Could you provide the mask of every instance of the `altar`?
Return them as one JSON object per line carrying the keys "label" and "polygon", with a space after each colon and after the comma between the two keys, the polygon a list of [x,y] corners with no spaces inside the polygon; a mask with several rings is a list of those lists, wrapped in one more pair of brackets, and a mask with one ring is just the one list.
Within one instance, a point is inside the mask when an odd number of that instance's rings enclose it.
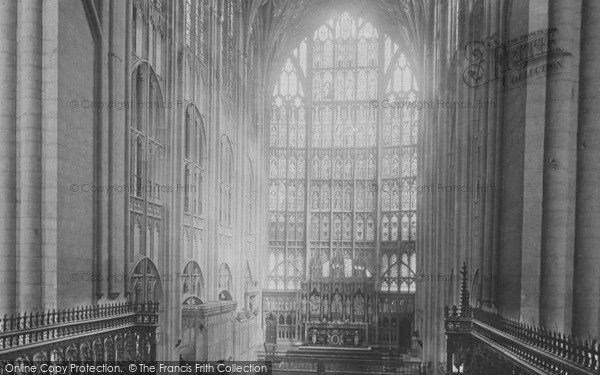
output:
{"label": "altar", "polygon": [[330,323],[307,323],[307,332],[308,344],[312,346],[326,346],[352,348],[364,347],[366,342],[368,325],[365,323],[347,323],[334,322]]}
{"label": "altar", "polygon": [[320,350],[342,350],[359,351],[366,348],[384,346],[389,348],[395,347],[404,351],[410,344],[410,338],[413,332],[412,325],[414,310],[414,293],[383,292],[377,287],[375,278],[365,273],[365,264],[360,258],[354,259],[354,268],[344,269],[344,260],[338,252],[331,260],[333,266],[329,262],[322,262],[318,254],[312,255],[306,280],[300,282],[300,288],[292,290],[263,291],[264,324],[266,328],[266,340],[272,343],[287,343],[300,348],[316,347]]}
{"label": "altar", "polygon": [[373,284],[372,286],[366,279],[358,280],[322,278],[303,282],[298,298],[298,311],[297,316],[299,324],[299,338],[305,345],[353,348],[368,346],[372,341],[370,326],[374,320],[374,312],[376,308]]}

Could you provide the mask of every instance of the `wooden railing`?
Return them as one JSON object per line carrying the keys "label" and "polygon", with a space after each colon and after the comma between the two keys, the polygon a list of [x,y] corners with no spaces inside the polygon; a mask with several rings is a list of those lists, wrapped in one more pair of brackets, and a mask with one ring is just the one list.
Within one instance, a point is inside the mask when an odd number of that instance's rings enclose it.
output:
{"label": "wooden railing", "polygon": [[447,374],[461,373],[468,374],[554,374],[558,375],[575,374],[600,374],[600,345],[595,341],[585,341],[554,331],[508,318],[479,308],[472,308],[469,304],[469,292],[467,288],[467,276],[466,265],[462,267],[463,281],[461,287],[461,302],[460,307],[445,308],[445,326],[447,338],[447,360],[446,364]]}
{"label": "wooden railing", "polygon": [[353,357],[342,357],[337,353],[329,353],[330,358],[318,357],[314,357],[314,353],[306,354],[303,358],[300,354],[280,353],[273,349],[272,351],[265,348],[265,352],[258,352],[259,361],[264,359],[271,367],[272,375],[309,374],[313,374],[322,375],[327,374],[350,375],[389,375],[394,374],[417,375],[424,373],[419,362],[404,361],[400,359],[390,358],[367,358],[363,355],[357,354]]}
{"label": "wooden railing", "polygon": [[[126,303],[81,307],[58,311],[39,312],[6,316],[0,319],[0,362],[36,363],[49,361],[60,362],[103,362],[112,363],[131,360],[155,361],[155,335],[158,324],[158,303],[148,302],[144,303]],[[5,370],[0,365],[0,375]]]}
{"label": "wooden railing", "polygon": [[597,372],[600,368],[600,347],[596,341],[581,340],[564,334],[503,317],[501,315],[488,312],[475,308],[472,312],[472,319],[495,329],[502,333],[520,341],[530,347],[532,346],[547,353],[551,353],[553,357],[557,357],[565,360],[579,367]]}

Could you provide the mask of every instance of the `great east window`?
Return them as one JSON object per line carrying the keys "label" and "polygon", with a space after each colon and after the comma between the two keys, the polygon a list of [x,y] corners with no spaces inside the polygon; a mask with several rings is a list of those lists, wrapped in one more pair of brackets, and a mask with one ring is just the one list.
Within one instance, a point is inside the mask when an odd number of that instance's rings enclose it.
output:
{"label": "great east window", "polygon": [[305,278],[312,259],[320,259],[323,277],[338,276],[348,278],[363,276],[376,280],[379,292],[415,293],[416,186],[418,110],[402,103],[410,103],[418,99],[417,83],[405,54],[393,40],[381,34],[367,20],[345,13],[320,26],[312,36],[301,42],[286,59],[274,86],[270,116],[270,149],[268,290],[297,290]]}

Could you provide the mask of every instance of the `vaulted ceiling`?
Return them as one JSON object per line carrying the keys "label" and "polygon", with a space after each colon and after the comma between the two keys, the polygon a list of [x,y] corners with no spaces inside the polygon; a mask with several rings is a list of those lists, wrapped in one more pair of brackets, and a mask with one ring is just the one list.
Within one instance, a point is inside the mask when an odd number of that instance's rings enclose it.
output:
{"label": "vaulted ceiling", "polygon": [[307,36],[312,34],[321,24],[344,11],[348,11],[354,15],[361,16],[368,20],[381,31],[388,35],[405,50],[409,58],[418,66],[422,60],[427,22],[431,0],[255,0],[244,2],[244,11],[249,17],[246,21],[252,26],[255,38],[260,44],[261,53],[266,56],[264,68],[269,69],[280,64],[285,57]]}

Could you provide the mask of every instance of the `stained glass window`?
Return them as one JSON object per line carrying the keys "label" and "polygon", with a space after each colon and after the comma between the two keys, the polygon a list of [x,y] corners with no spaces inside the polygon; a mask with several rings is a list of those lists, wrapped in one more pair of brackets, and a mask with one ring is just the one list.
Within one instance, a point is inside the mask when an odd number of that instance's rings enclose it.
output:
{"label": "stained glass window", "polygon": [[389,62],[390,78],[386,84],[385,99],[389,103],[397,103],[381,109],[382,127],[383,135],[381,149],[383,157],[382,190],[382,225],[387,227],[382,228],[381,249],[382,254],[391,254],[388,266],[381,269],[381,291],[414,292],[414,275],[415,269],[409,259],[414,259],[415,239],[416,232],[412,230],[416,216],[416,152],[418,113],[414,105],[408,105],[418,99],[417,84],[405,54],[389,38],[385,38],[384,45],[385,60]]}
{"label": "stained glass window", "polygon": [[305,251],[305,224],[306,184],[305,180],[306,156],[306,110],[304,106],[304,89],[298,73],[303,68],[290,58],[285,62],[278,81],[274,89],[272,106],[270,116],[270,180],[269,203],[271,215],[269,266],[270,270],[268,288],[273,289],[298,289],[304,275]]}
{"label": "stained glass window", "polygon": [[[418,88],[407,57],[389,37],[382,35],[365,19],[344,13],[321,26],[297,47],[283,64],[274,88],[270,113],[270,169],[269,208],[270,212],[269,289],[296,289],[298,278],[306,278],[304,264],[311,264],[306,254],[320,254],[323,277],[353,277],[352,260],[361,257],[366,260],[366,276],[381,275],[381,290],[391,292],[414,292],[414,266],[415,214],[416,152],[418,113],[413,110],[384,108],[383,103],[415,101],[418,96]],[[334,249],[342,249],[344,256],[343,272],[333,272],[333,263]],[[302,267],[297,266],[300,253],[304,262]]]}

